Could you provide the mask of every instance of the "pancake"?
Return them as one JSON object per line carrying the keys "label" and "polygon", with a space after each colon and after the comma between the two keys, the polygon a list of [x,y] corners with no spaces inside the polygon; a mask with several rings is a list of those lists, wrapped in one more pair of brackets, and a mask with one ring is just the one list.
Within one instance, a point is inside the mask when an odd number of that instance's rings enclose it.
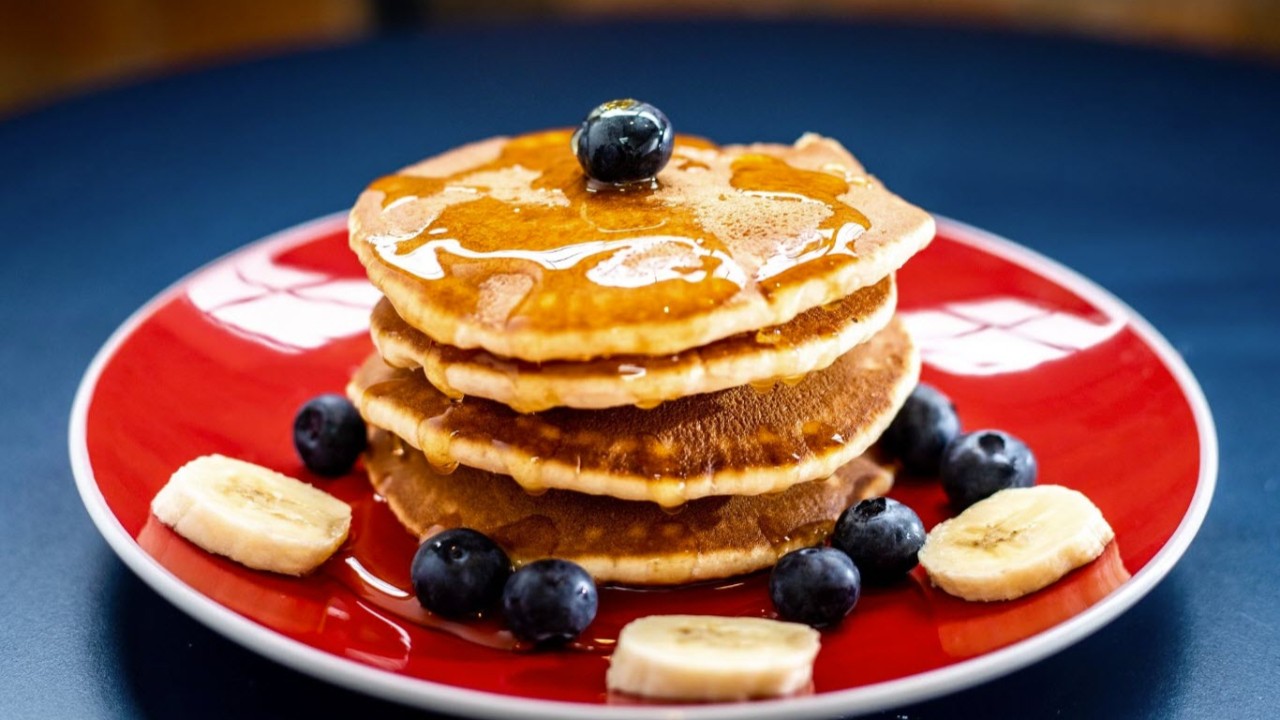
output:
{"label": "pancake", "polygon": [[708,498],[689,502],[673,514],[652,503],[627,501],[554,489],[534,498],[507,477],[461,466],[449,476],[438,473],[426,460],[424,455],[385,431],[373,431],[366,458],[371,481],[404,526],[420,539],[453,527],[468,527],[483,532],[501,545],[517,565],[549,556],[570,560],[584,567],[597,581],[642,585],[666,585],[729,577],[769,567],[785,552],[823,542],[843,509],[861,499],[886,493],[892,483],[892,473],[865,455],[856,457],[829,478],[801,484],[778,494]]}
{"label": "pancake", "polygon": [[427,382],[421,372],[390,368],[375,354],[354,374],[347,392],[368,423],[393,432],[421,450],[437,467],[463,465],[510,476],[530,491],[558,488],[631,500],[650,500],[669,507],[710,495],[750,495],[781,491],[798,483],[825,477],[866,450],[882,433],[916,383],[919,371],[919,354],[900,321],[895,319],[885,329],[823,370],[809,374],[793,385],[781,384],[764,393],[745,386],[673,400],[648,411],[633,407],[586,410],[559,408],[536,414],[519,414],[504,405],[475,396],[454,402]]}
{"label": "pancake", "polygon": [[672,160],[651,186],[606,187],[587,182],[569,146],[570,130],[556,130],[465,145],[374,182],[358,199],[350,215],[350,244],[375,284],[407,323],[439,343],[528,361],[579,360],[620,355],[669,355],[741,333],[784,324],[807,310],[838,300],[891,274],[931,240],[935,227],[931,216],[887,191],[836,141],[808,134],[792,145],[763,144],[719,147],[698,138],[677,136]]}
{"label": "pancake", "polygon": [[891,275],[880,282],[833,303],[808,310],[784,325],[722,339],[709,345],[668,356],[618,356],[581,362],[555,361],[537,363],[498,357],[482,350],[463,350],[434,342],[404,322],[385,298],[373,311],[370,331],[381,356],[389,365],[402,368],[422,367],[429,382],[450,397],[476,396],[498,401],[520,412],[536,412],[560,406],[593,409],[632,405],[650,409],[665,401],[750,384],[769,384],[825,368],[845,353],[883,328],[891,320],[896,304],[896,289]]}

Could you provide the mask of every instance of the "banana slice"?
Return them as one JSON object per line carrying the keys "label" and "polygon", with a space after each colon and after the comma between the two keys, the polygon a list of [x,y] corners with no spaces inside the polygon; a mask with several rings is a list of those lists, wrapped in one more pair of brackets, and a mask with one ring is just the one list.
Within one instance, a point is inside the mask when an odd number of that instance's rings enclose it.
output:
{"label": "banana slice", "polygon": [[351,509],[346,503],[308,484],[254,464],[218,455],[207,455],[191,461],[176,471],[152,501],[151,512],[162,522],[204,550],[228,557],[248,567],[291,575],[304,575],[319,566],[344,542],[350,529]]}
{"label": "banana slice", "polygon": [[657,615],[634,620],[622,629],[607,674],[608,690],[655,698],[691,701],[730,701],[791,694],[810,685],[813,663],[820,647],[819,633],[806,625],[765,619],[688,615]]}
{"label": "banana slice", "polygon": [[969,507],[961,514],[936,526],[929,534],[918,558],[933,584],[952,595],[971,601],[1009,600],[1040,590],[1098,557],[1115,535],[1097,507],[1081,492],[1055,485],[1005,489]]}

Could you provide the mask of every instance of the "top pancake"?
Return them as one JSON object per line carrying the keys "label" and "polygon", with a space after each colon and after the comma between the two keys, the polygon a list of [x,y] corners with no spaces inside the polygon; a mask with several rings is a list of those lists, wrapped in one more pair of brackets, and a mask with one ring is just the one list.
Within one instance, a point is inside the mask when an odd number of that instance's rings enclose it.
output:
{"label": "top pancake", "polygon": [[376,181],[360,196],[350,216],[350,243],[371,277],[405,321],[439,343],[532,361],[676,353],[736,334],[782,324],[809,309],[838,300],[889,275],[932,239],[935,224],[927,214],[882,188],[838,142],[809,134],[792,145],[717,146],[695,138],[677,136],[672,160],[651,186],[603,187],[587,182],[569,146],[570,130],[556,130],[465,145]]}

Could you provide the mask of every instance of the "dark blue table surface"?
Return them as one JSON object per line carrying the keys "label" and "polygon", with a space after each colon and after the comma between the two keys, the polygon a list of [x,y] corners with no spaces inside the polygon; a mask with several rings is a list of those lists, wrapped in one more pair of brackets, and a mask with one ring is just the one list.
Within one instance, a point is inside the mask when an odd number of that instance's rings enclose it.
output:
{"label": "dark blue table surface", "polygon": [[1280,285],[1276,278],[1280,176],[1280,73],[1275,67],[1068,40],[930,28],[806,24],[529,27],[457,29],[258,61],[101,92],[0,122],[0,384],[0,451],[6,459],[0,478],[0,718],[195,717],[417,717],[412,711],[325,685],[254,655],[186,617],[134,578],[100,539],[76,495],[66,453],[66,423],[74,388],[95,350],[130,312],[177,277],[221,254],[280,228],[348,206],[369,178],[471,138],[574,123],[599,100],[630,95],[656,102],[684,130],[724,141],[789,140],[809,129],[840,137],[895,190],[925,207],[1010,237],[1080,270],[1136,308],[1170,339],[1203,384],[1219,427],[1222,463],[1217,496],[1199,537],[1167,579],[1122,618],[1057,656],[987,685],[884,715],[909,718],[1050,717],[1276,717],[1280,707],[1280,442],[1275,441],[1280,397]]}

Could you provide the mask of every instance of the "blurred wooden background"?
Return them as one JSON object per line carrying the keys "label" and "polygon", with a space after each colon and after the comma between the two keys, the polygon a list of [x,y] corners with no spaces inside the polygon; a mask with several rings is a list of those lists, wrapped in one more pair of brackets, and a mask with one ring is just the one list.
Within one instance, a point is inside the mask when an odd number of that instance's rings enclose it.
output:
{"label": "blurred wooden background", "polygon": [[802,17],[859,18],[1015,28],[1186,48],[1202,52],[1252,56],[1280,62],[1280,0],[754,0],[417,0],[0,0],[0,115],[38,106],[79,90],[148,75],[307,46],[340,43],[384,32],[461,23],[526,21],[537,19],[574,20],[704,17],[791,18]]}

